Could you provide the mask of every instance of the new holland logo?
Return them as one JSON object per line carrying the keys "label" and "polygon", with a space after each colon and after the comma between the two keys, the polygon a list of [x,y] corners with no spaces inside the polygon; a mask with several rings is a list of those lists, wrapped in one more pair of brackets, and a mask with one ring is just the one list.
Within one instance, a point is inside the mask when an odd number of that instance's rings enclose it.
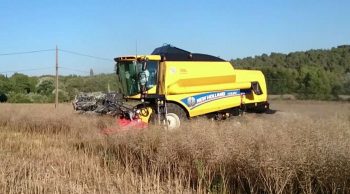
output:
{"label": "new holland logo", "polygon": [[195,98],[191,96],[192,97],[188,97],[187,100],[187,105],[190,107],[194,106],[196,103],[196,99]]}
{"label": "new holland logo", "polygon": [[188,97],[181,100],[184,104],[186,104],[189,108],[193,109],[203,104],[216,100],[229,97],[238,96],[240,95],[240,90],[228,90],[230,91],[215,92],[200,94],[193,96]]}

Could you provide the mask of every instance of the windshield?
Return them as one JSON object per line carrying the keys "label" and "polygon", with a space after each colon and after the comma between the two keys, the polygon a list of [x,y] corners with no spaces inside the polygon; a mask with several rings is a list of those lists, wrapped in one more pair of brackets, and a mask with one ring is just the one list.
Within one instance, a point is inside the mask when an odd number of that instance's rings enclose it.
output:
{"label": "windshield", "polygon": [[[148,90],[156,85],[157,75],[158,61],[148,61],[147,60],[146,65],[144,70],[142,70],[143,64],[135,61],[121,61],[117,63],[117,73],[119,77],[120,87],[123,94],[127,96],[132,96],[140,93],[140,81],[143,82],[145,81],[145,86],[147,90]],[[142,72],[142,76],[140,76],[141,74]]]}

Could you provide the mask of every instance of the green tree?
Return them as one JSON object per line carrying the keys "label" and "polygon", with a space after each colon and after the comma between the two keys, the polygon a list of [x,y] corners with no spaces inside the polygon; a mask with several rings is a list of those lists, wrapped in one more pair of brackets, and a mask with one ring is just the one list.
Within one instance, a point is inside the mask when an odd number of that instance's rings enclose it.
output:
{"label": "green tree", "polygon": [[17,93],[26,93],[35,92],[35,80],[33,79],[31,79],[26,75],[20,73],[16,73],[12,75],[10,79],[10,82],[12,82],[12,91],[16,92]]}
{"label": "green tree", "polygon": [[3,75],[0,74],[0,91],[5,92],[3,93],[7,93],[12,90],[12,87],[9,79]]}
{"label": "green tree", "polygon": [[43,80],[37,84],[36,88],[36,92],[40,94],[48,96],[52,95],[52,91],[53,92],[55,88],[54,81],[51,79],[46,79],[44,80]]}
{"label": "green tree", "polygon": [[270,94],[284,94],[293,93],[297,87],[298,85],[296,80],[297,78],[297,73],[295,70],[284,68],[263,68],[260,70],[262,70],[265,76],[266,77],[268,90]]}
{"label": "green tree", "polygon": [[305,98],[328,99],[333,96],[336,99],[339,94],[350,94],[350,45],[343,45],[332,49],[324,50],[323,49],[311,50],[304,52],[293,52],[288,54],[272,53],[270,55],[264,54],[260,56],[250,57],[241,59],[231,60],[231,62],[235,68],[252,69],[257,69],[263,71],[267,80],[269,93],[273,94],[290,93],[302,93],[300,97]]}
{"label": "green tree", "polygon": [[325,100],[330,98],[331,90],[331,88],[329,80],[326,75],[325,71],[322,69],[314,67],[304,67],[301,71],[301,75],[300,80],[301,78],[300,86],[299,90],[302,98],[308,98]]}

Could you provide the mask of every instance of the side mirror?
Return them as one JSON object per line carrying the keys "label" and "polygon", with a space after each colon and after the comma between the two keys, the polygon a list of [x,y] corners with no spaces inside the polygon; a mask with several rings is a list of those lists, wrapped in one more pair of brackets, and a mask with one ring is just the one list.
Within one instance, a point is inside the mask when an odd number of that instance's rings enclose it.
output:
{"label": "side mirror", "polygon": [[147,68],[147,62],[145,61],[143,62],[142,63],[142,71],[145,71]]}
{"label": "side mirror", "polygon": [[119,69],[117,65],[115,65],[115,71],[118,76],[119,74]]}

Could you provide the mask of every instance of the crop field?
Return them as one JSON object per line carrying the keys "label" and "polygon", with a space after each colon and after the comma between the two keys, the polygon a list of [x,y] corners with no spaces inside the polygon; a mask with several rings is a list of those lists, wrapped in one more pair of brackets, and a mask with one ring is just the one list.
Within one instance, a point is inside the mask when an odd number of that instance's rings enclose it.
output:
{"label": "crop field", "polygon": [[57,111],[52,104],[0,104],[0,193],[350,193],[350,104],[338,102],[296,101],[271,101],[271,108],[278,110],[275,114],[255,114],[251,113],[220,122],[197,118],[185,123],[181,129],[168,132],[156,127],[143,130],[124,132],[108,135],[101,134],[101,129],[114,126],[114,119],[107,116],[84,115],[75,113],[69,104],[61,104]]}

